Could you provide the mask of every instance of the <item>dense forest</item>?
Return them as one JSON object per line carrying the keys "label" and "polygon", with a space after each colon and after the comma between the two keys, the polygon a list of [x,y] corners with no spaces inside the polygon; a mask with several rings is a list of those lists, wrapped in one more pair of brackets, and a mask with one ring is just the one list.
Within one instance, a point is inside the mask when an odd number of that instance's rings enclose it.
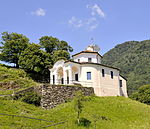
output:
{"label": "dense forest", "polygon": [[105,54],[104,55],[102,61],[102,63],[108,65],[116,67],[120,69],[121,71],[121,75],[122,75],[126,78],[127,78],[128,89],[128,93],[130,94],[136,91],[141,85],[150,84],[150,40],[146,40],[142,41],[129,41],[122,44],[120,44],[116,46]]}

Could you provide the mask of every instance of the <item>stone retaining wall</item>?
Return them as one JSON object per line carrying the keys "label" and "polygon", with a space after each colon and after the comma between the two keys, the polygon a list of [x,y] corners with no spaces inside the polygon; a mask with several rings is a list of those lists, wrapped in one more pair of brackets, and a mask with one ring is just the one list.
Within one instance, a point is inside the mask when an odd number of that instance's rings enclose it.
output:
{"label": "stone retaining wall", "polygon": [[29,87],[31,88],[27,88],[23,90],[16,92],[15,91],[15,95],[19,95],[23,94],[27,92],[34,91],[36,89],[33,87]]}
{"label": "stone retaining wall", "polygon": [[44,84],[39,87],[39,92],[42,96],[41,103],[42,108],[48,109],[56,107],[57,105],[65,102],[68,100],[73,98],[75,94],[75,92],[80,91],[82,91],[85,96],[89,96],[94,94],[94,89],[91,87],[84,87],[68,86],[64,86],[48,85]]}

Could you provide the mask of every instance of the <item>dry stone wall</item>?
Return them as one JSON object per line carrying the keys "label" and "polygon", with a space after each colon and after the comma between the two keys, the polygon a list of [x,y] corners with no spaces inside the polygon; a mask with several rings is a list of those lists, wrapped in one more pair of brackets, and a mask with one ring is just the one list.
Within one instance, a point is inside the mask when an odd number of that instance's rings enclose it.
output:
{"label": "dry stone wall", "polygon": [[39,87],[39,92],[42,96],[41,102],[41,106],[46,109],[54,108],[55,107],[59,104],[66,102],[68,100],[72,99],[77,91],[82,91],[85,96],[89,96],[94,94],[94,89],[91,87],[84,87],[68,86],[64,86],[48,85],[44,84]]}

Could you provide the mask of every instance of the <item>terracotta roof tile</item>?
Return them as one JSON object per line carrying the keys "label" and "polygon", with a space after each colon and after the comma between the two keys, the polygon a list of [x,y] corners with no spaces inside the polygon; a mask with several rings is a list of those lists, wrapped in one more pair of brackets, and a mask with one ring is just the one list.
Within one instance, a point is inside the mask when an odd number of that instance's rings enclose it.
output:
{"label": "terracotta roof tile", "polygon": [[98,63],[86,62],[79,62],[68,60],[69,61],[65,61],[65,63],[72,62],[72,63],[76,63],[82,65],[83,64],[87,64],[98,65],[110,68],[115,69],[120,71],[120,69],[110,66],[109,66],[102,64]]}
{"label": "terracotta roof tile", "polygon": [[86,51],[82,51],[73,55],[72,56],[72,57],[83,53],[89,53],[98,54],[102,59],[102,57],[99,53],[95,51],[85,50]]}

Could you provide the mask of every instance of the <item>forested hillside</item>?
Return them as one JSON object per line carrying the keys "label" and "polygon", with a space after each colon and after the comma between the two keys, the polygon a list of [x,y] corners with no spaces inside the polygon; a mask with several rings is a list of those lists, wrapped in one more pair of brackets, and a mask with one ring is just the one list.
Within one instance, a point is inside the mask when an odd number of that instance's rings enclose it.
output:
{"label": "forested hillside", "polygon": [[120,44],[116,46],[105,54],[104,55],[102,61],[103,64],[110,65],[118,68],[121,69],[121,74],[125,77],[127,78],[128,82],[127,81],[128,87],[128,93],[130,94],[138,89],[138,87],[142,85],[149,84],[150,82],[150,40],[147,40],[143,41],[129,41],[122,44]]}

